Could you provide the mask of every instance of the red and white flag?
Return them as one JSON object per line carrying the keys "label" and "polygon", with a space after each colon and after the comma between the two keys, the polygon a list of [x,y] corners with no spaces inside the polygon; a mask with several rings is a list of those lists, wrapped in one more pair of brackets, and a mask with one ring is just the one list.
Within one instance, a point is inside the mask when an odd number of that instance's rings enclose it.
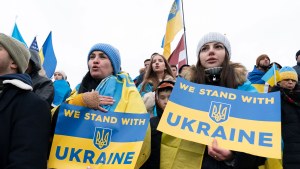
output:
{"label": "red and white flag", "polygon": [[175,50],[173,51],[168,60],[170,65],[176,65],[178,69],[182,66],[182,65],[187,64],[187,59],[186,54],[185,43],[184,34],[183,34]]}

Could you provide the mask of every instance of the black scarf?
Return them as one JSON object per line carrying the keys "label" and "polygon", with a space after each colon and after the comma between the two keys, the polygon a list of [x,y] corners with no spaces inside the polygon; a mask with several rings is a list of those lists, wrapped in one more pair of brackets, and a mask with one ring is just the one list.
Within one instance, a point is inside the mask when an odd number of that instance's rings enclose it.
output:
{"label": "black scarf", "polygon": [[99,80],[95,80],[90,74],[90,72],[87,72],[87,73],[84,77],[80,85],[80,87],[78,91],[79,95],[81,93],[89,92],[93,90],[93,89],[95,90],[102,80],[103,79]]}
{"label": "black scarf", "polygon": [[281,98],[288,102],[289,103],[290,103],[298,107],[300,107],[300,103],[299,102],[300,98],[300,94],[299,90],[290,90],[282,88],[280,88]]}

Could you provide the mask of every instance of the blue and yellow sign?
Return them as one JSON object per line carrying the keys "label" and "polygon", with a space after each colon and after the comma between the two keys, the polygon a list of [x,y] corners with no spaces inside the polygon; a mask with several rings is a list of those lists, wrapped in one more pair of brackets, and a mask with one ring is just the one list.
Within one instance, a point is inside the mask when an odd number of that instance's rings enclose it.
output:
{"label": "blue and yellow sign", "polygon": [[216,138],[220,147],[228,149],[247,153],[260,156],[281,159],[281,126],[280,103],[280,96],[279,92],[269,93],[254,93],[227,88],[214,86],[197,84],[187,81],[181,78],[177,78],[177,81],[172,92],[170,99],[166,107],[158,127],[158,130],[176,137],[195,142],[208,145],[212,144],[213,138]]}
{"label": "blue and yellow sign", "polygon": [[67,169],[84,169],[90,166],[94,169],[102,168],[100,169],[108,168],[106,169],[134,168],[136,162],[139,155],[149,122],[149,114],[118,113],[110,112],[105,113],[84,107],[62,104],[60,108],[49,160],[48,167],[50,168]]}

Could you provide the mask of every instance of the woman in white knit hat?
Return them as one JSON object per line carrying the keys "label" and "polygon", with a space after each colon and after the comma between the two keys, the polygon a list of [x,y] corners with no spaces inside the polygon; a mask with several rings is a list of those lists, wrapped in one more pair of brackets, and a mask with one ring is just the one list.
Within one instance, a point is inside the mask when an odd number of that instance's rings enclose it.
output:
{"label": "woman in white knit hat", "polygon": [[[177,169],[181,168],[198,169],[232,169],[236,168],[251,169],[257,169],[259,165],[263,165],[265,158],[255,156],[239,152],[235,152],[230,150],[224,149],[218,146],[217,140],[213,140],[212,146],[208,146],[201,144],[181,139],[165,134],[163,134],[162,138],[160,166],[161,169]],[[247,73],[246,68],[240,64],[230,62],[231,52],[231,47],[227,37],[219,33],[211,32],[202,37],[197,46],[197,56],[198,60],[196,65],[189,68],[185,73],[183,77],[190,81],[200,84],[203,84],[219,86],[236,89],[237,88],[249,91],[255,91],[246,77]]]}

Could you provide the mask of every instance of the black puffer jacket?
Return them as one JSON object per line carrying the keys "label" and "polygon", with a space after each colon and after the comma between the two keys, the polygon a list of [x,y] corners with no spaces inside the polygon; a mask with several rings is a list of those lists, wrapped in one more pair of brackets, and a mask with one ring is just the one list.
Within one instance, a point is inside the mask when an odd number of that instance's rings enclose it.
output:
{"label": "black puffer jacket", "polygon": [[0,76],[0,168],[3,169],[9,168],[20,169],[47,169],[47,154],[49,141],[50,121],[50,110],[48,104],[31,91],[30,81],[30,77],[23,74],[12,74],[4,76]]}
{"label": "black puffer jacket", "polygon": [[277,86],[272,89],[272,91],[280,91],[281,95],[281,110],[282,132],[282,138],[284,143],[283,158],[283,163],[284,169],[299,169],[300,167],[300,87],[296,86],[294,90],[291,91],[286,89],[281,88]]}

